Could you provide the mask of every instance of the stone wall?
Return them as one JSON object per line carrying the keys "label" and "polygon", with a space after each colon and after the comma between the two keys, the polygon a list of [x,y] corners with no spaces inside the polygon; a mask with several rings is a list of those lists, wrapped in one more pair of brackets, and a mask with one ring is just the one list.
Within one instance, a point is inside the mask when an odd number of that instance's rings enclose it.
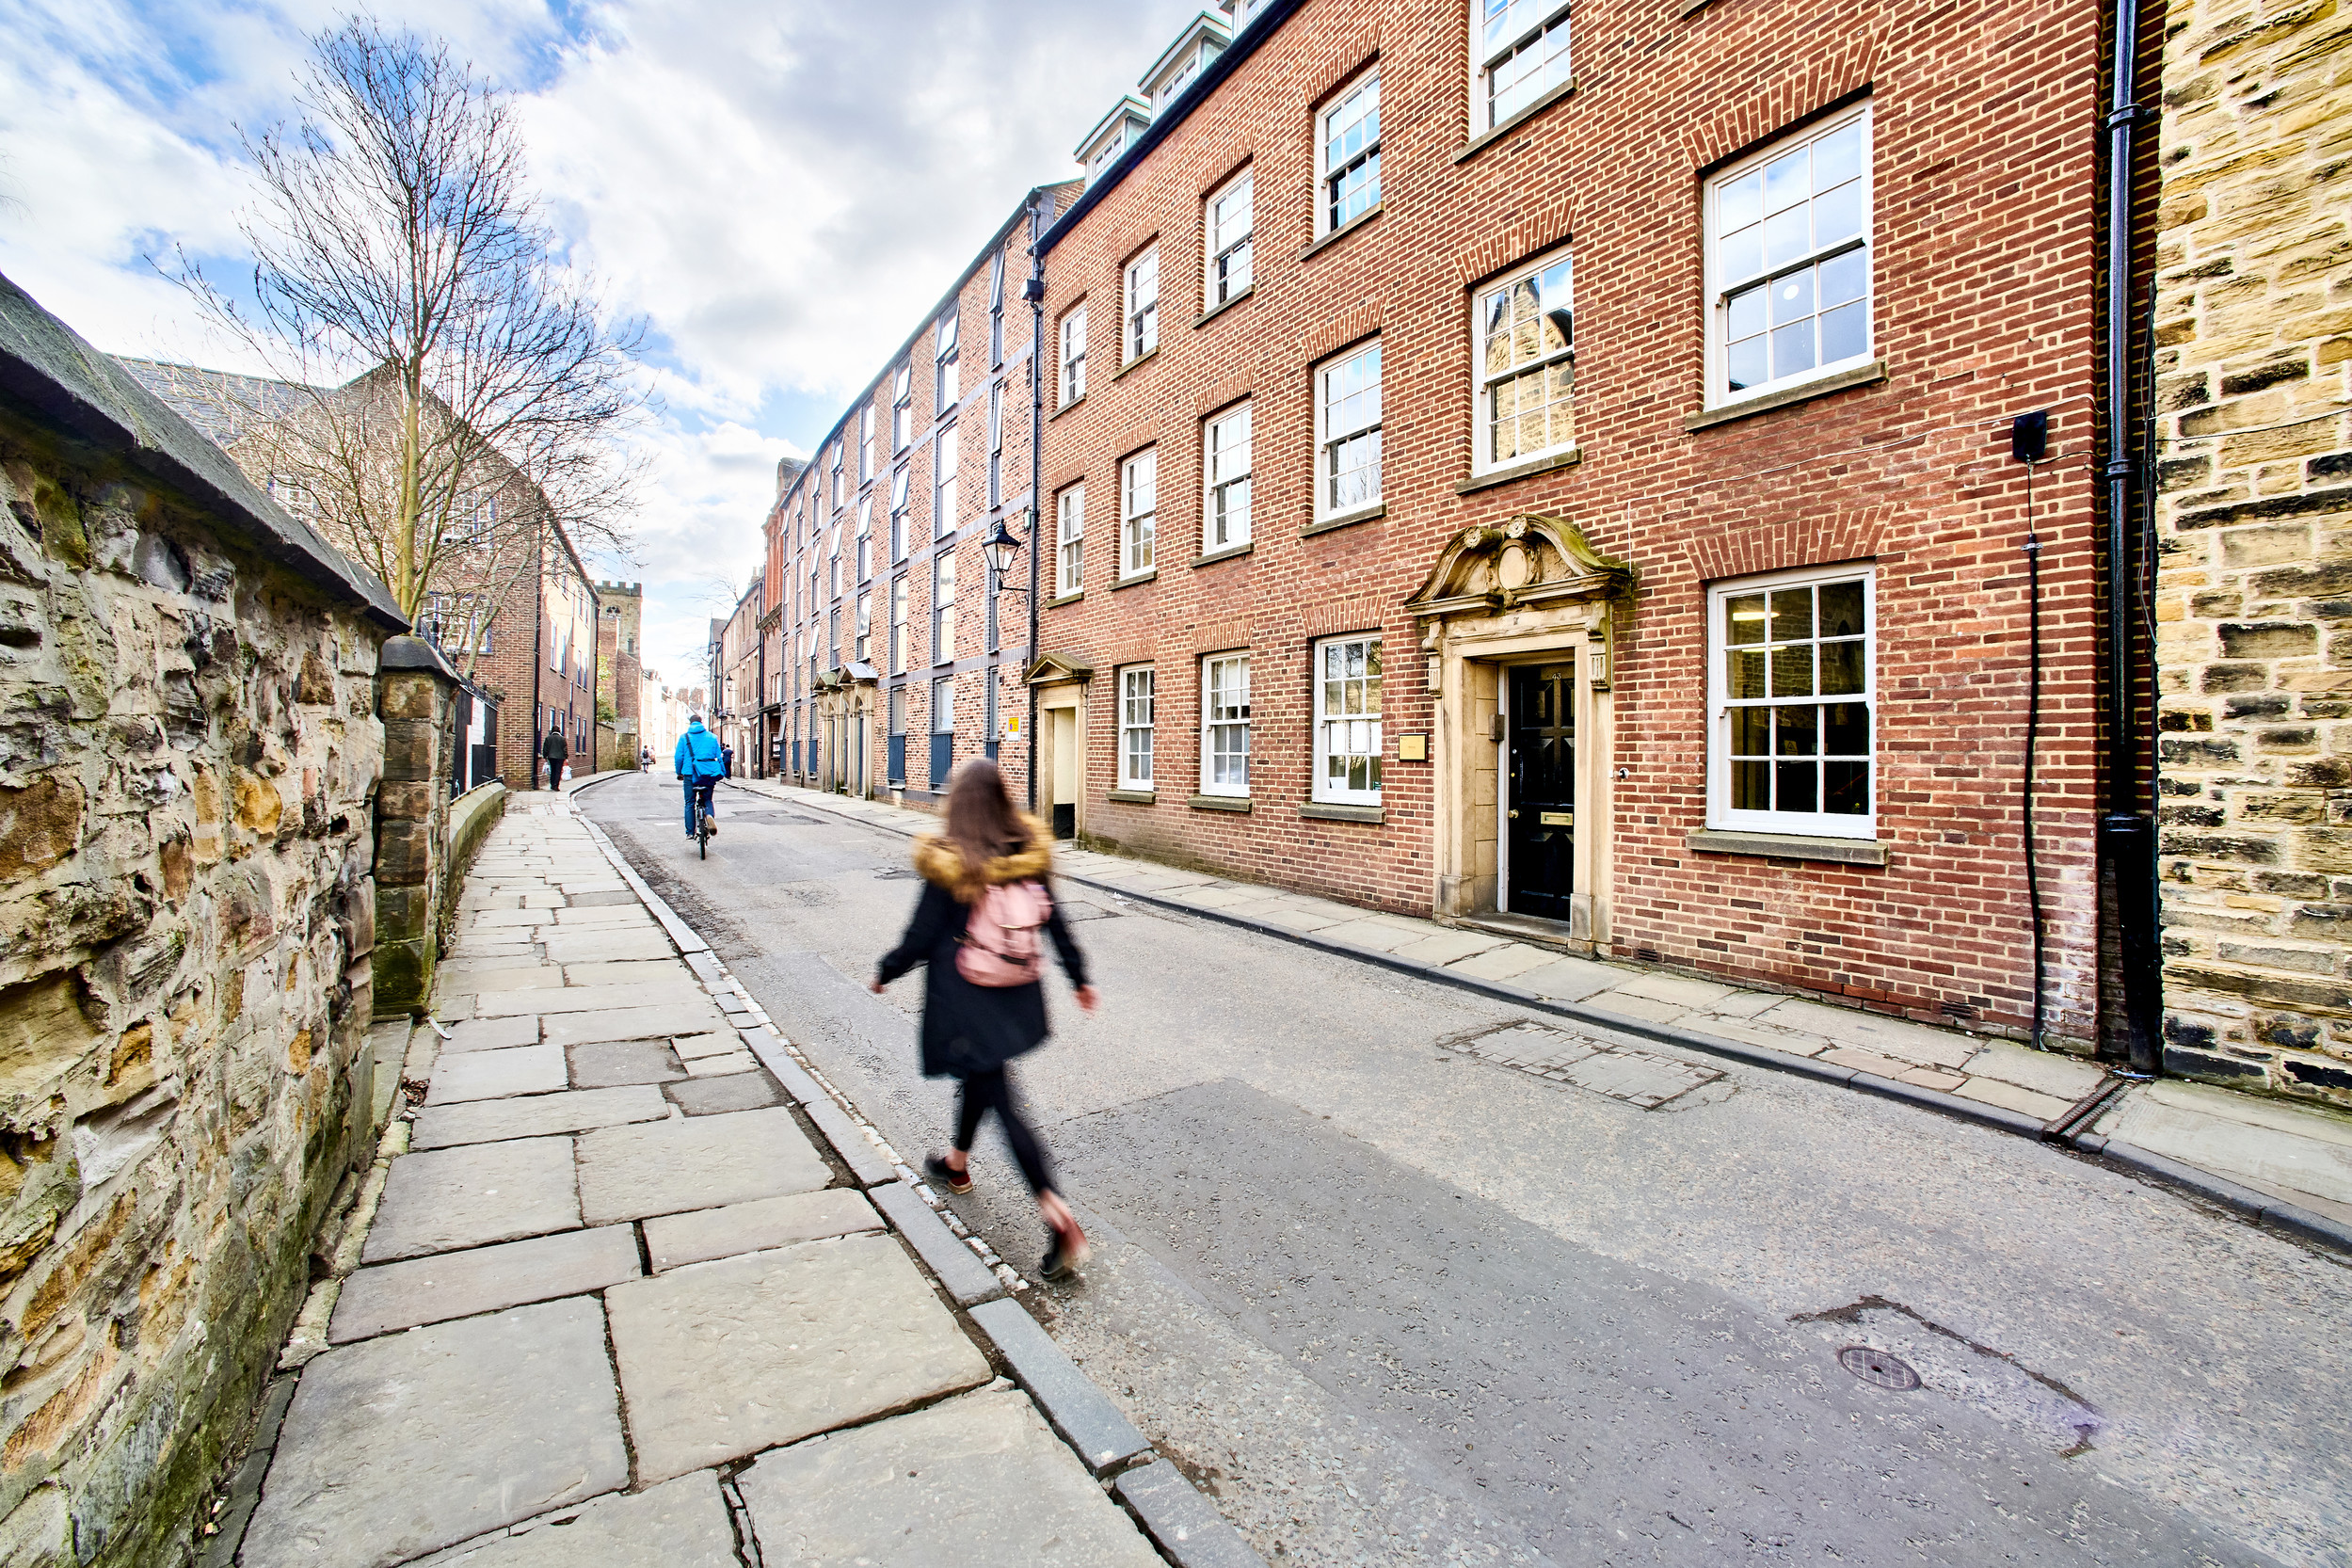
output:
{"label": "stone wall", "polygon": [[353,1077],[364,1071],[374,929],[372,813],[382,746],[373,691],[380,641],[400,623],[388,600],[250,486],[197,434],[0,278],[0,1562],[171,1565],[191,1560],[197,1507],[247,1416],[306,1288],[309,1240],[354,1154]]}
{"label": "stone wall", "polygon": [[2161,732],[2159,736],[2168,1069],[2194,1077],[2352,1105],[2352,15],[2328,0],[2173,0],[2167,20],[2156,333]]}
{"label": "stone wall", "polygon": [[433,646],[420,637],[392,638],[384,648],[378,697],[386,744],[376,826],[376,945],[375,956],[375,1016],[388,1018],[422,1013],[429,1001],[445,917],[454,910],[447,824],[455,745],[458,744],[454,698],[457,678]]}

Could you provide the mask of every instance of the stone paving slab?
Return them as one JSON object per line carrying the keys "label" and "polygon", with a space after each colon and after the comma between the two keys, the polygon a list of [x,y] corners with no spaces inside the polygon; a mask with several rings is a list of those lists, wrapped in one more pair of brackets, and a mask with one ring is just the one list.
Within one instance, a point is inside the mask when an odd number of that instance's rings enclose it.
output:
{"label": "stone paving slab", "polygon": [[[592,1224],[708,1208],[786,1193],[821,1190],[832,1180],[831,1169],[810,1144],[788,1110],[773,1109],[657,1122],[589,1132],[579,1140],[578,1164],[583,1217]],[[649,1090],[615,1091],[651,1094],[659,1100],[659,1091]]]}
{"label": "stone paving slab", "polygon": [[584,929],[550,932],[541,946],[547,959],[563,964],[675,958],[676,952],[666,935],[658,930],[608,933]]}
{"label": "stone paving slab", "polygon": [[370,1264],[476,1246],[575,1227],[581,1224],[573,1147],[568,1136],[520,1139],[403,1156],[390,1164],[384,1190],[364,1246],[362,1261]]}
{"label": "stone paving slab", "polygon": [[671,1041],[672,1048],[682,1061],[734,1054],[745,1048],[739,1034],[731,1031],[719,1031],[706,1033],[677,1036]]}
{"label": "stone paving slab", "polygon": [[477,968],[448,966],[436,971],[437,986],[452,995],[559,987],[567,983],[562,966],[534,964],[502,968]]}
{"label": "stone paving slab", "polygon": [[630,1086],[606,1089],[569,1091],[503,1101],[485,1101],[424,1109],[414,1124],[411,1148],[425,1149],[580,1131],[624,1123],[666,1119],[669,1112],[658,1087]]}
{"label": "stone paving slab", "polygon": [[1012,1367],[1016,1377],[1089,1468],[1099,1475],[1149,1450],[1149,1442],[1016,1301],[1000,1300],[973,1306],[971,1316]]}
{"label": "stone paving slab", "polygon": [[726,1055],[695,1058],[684,1063],[686,1072],[693,1077],[718,1077],[738,1075],[754,1070],[758,1065],[756,1059],[749,1051],[739,1050]]}
{"label": "stone paving slab", "polygon": [[419,1560],[412,1568],[740,1568],[729,1512],[713,1471],[696,1471],[634,1495],[610,1494],[537,1518]]}
{"label": "stone paving slab", "polygon": [[854,1191],[837,1189],[762,1199],[698,1211],[647,1219],[642,1225],[654,1273],[689,1264],[883,1228],[883,1220],[866,1197]]}
{"label": "stone paving slab", "polygon": [[1548,950],[1519,943],[1508,943],[1472,955],[1449,967],[1460,972],[1498,981],[1508,981],[1550,964],[1558,956]]}
{"label": "stone paving slab", "polygon": [[494,1050],[536,1045],[539,1040],[538,1019],[535,1014],[489,1018],[472,1018],[450,1025],[451,1036],[440,1048],[443,1053]]}
{"label": "stone paving slab", "polygon": [[1162,1568],[1161,1560],[1120,1509],[1104,1495],[1016,1389],[984,1389],[904,1416],[764,1455],[737,1480],[765,1562],[1000,1568]]}
{"label": "stone paving slab", "polygon": [[447,1054],[436,1062],[425,1104],[433,1105],[549,1093],[568,1087],[563,1048],[551,1045],[529,1045],[515,1048]]}
{"label": "stone paving slab", "polygon": [[684,1069],[668,1048],[657,1041],[598,1042],[574,1047],[568,1051],[571,1086],[578,1088],[604,1087],[643,1083],[662,1084],[685,1076]]}
{"label": "stone paving slab", "polygon": [[1973,1056],[1959,1069],[1972,1076],[1991,1077],[2073,1102],[2094,1090],[2107,1076],[2101,1064],[2049,1051],[2039,1051],[2004,1042],[1992,1042]]}
{"label": "stone paving slab", "polygon": [[672,1035],[706,1032],[722,1026],[722,1016],[705,1001],[698,1005],[680,1003],[654,1006],[620,1008],[598,1013],[570,1013],[540,1016],[541,1037],[550,1043],[570,1046],[605,1041],[665,1038]]}
{"label": "stone paving slab", "polygon": [[1952,1091],[1960,1096],[2018,1112],[2046,1121],[2055,1120],[2070,1108],[2072,1101],[1987,1078],[1971,1078]]}
{"label": "stone paving slab", "polygon": [[664,1095],[691,1117],[760,1109],[781,1104],[784,1097],[765,1074],[755,1070],[711,1078],[687,1079],[665,1085]]}
{"label": "stone paving slab", "polygon": [[1621,983],[1623,972],[1607,966],[1577,958],[1555,956],[1551,963],[1517,975],[1512,983],[1535,995],[1554,1000],[1576,1000],[1587,998]]}
{"label": "stone paving slab", "polygon": [[[988,1382],[992,1370],[892,1238],[856,1236],[702,1263],[613,1288],[606,1298],[640,1479],[661,1480]],[[1064,1463],[1082,1480],[1085,1471],[1064,1452]]]}
{"label": "stone paving slab", "polygon": [[486,1017],[503,1014],[535,1013],[544,1015],[645,1008],[659,1005],[701,1003],[708,1000],[702,987],[679,971],[674,963],[663,966],[670,971],[666,981],[653,983],[638,982],[607,985],[568,985],[552,994],[477,997],[477,1015]]}
{"label": "stone paving slab", "polygon": [[604,1315],[595,1299],[583,1297],[445,1323],[320,1353],[304,1369],[239,1559],[243,1568],[383,1568],[628,1484],[629,1464],[606,1341]]}
{"label": "stone paving slab", "polygon": [[1431,935],[1395,950],[1398,955],[1437,965],[1448,965],[1487,950],[1503,945],[1504,938],[1470,932],[1432,927]]}
{"label": "stone paving slab", "polygon": [[1734,994],[1732,986],[1665,973],[1651,973],[1623,982],[1612,989],[1612,995],[1646,998],[1655,1000],[1678,1004],[1685,1009],[1707,1007]]}
{"label": "stone paving slab", "polygon": [[552,1235],[360,1269],[345,1280],[328,1326],[329,1343],[354,1341],[389,1332],[603,1288],[642,1274],[633,1232],[626,1225],[565,1231]]}
{"label": "stone paving slab", "polygon": [[665,960],[568,964],[561,967],[569,985],[581,987],[610,985],[630,986],[648,984],[672,984],[687,979],[680,971],[676,957]]}

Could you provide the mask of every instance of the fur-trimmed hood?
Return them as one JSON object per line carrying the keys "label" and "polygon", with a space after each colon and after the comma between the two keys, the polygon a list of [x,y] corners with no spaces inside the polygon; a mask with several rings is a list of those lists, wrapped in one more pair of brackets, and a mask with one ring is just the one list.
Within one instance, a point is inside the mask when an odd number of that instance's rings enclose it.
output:
{"label": "fur-trimmed hood", "polygon": [[977,880],[971,876],[961,854],[939,834],[925,834],[915,840],[912,864],[924,878],[954,896],[961,903],[971,904],[985,886],[1045,879],[1051,870],[1050,838],[1036,819],[1024,813],[1021,818],[1029,835],[1029,846],[1018,853],[989,858]]}

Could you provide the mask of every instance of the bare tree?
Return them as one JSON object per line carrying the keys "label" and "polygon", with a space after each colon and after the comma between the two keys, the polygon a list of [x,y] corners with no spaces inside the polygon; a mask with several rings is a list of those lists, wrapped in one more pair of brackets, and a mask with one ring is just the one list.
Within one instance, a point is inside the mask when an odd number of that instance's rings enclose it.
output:
{"label": "bare tree", "polygon": [[524,147],[507,98],[436,41],[357,17],[318,37],[297,91],[300,121],[245,138],[262,197],[241,226],[255,258],[250,308],[216,289],[184,254],[179,275],[211,317],[299,392],[290,410],[255,423],[244,466],[263,472],[344,550],[379,576],[412,620],[430,609],[470,658],[514,587],[547,563],[552,523],[584,554],[627,555],[637,472],[623,440],[646,408],[631,366],[639,329],[608,328],[592,282],[568,269],[526,181]]}

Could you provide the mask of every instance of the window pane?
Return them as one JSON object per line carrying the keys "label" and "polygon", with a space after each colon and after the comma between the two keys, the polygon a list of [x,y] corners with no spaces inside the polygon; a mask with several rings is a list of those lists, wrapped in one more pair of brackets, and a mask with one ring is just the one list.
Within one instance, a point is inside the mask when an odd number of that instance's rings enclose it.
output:
{"label": "window pane", "polygon": [[1725,234],[1761,221],[1763,216],[1762,172],[1749,173],[1723,185],[1719,196],[1719,226]]}
{"label": "window pane", "polygon": [[1863,228],[1863,186],[1861,182],[1853,181],[1823,194],[1813,202],[1814,241],[1815,247],[1826,247],[1860,234]]}
{"label": "window pane", "polygon": [[1827,705],[1823,749],[1825,755],[1836,757],[1866,757],[1869,753],[1869,706],[1863,703],[1842,703]]}
{"label": "window pane", "polygon": [[1771,709],[1763,707],[1739,707],[1731,711],[1732,731],[1731,742],[1732,755],[1738,757],[1763,757],[1770,755],[1770,733]]}
{"label": "window pane", "polygon": [[1810,643],[1793,646],[1774,648],[1771,659],[1773,697],[1813,695],[1814,648]]}
{"label": "window pane", "polygon": [[1823,364],[1862,356],[1868,348],[1867,305],[1860,301],[1830,311],[1822,316],[1820,327],[1820,354]]}
{"label": "window pane", "polygon": [[1752,699],[1766,697],[1766,654],[1761,650],[1733,650],[1729,655],[1730,664],[1728,680],[1729,695],[1735,699]]}
{"label": "window pane", "polygon": [[1760,385],[1768,379],[1767,340],[1760,335],[1731,345],[1727,354],[1727,387],[1735,392]]}
{"label": "window pane", "polygon": [[1768,760],[1736,761],[1731,767],[1731,808],[1742,810],[1768,811],[1771,808],[1769,786],[1771,765]]}
{"label": "window pane", "polygon": [[1824,261],[1817,268],[1819,296],[1822,306],[1827,307],[1860,298],[1865,291],[1868,268],[1866,250],[1853,249]]}
{"label": "window pane", "polygon": [[1821,137],[1813,144],[1815,185],[1816,189],[1825,190],[1857,177],[1861,171],[1862,124],[1857,120]]}
{"label": "window pane", "polygon": [[1802,201],[1812,194],[1809,148],[1800,147],[1771,161],[1763,169],[1765,212],[1775,215]]}
{"label": "window pane", "polygon": [[1775,378],[1783,378],[1812,368],[1816,363],[1813,321],[1805,320],[1791,326],[1775,328],[1771,334],[1772,355],[1772,374]]}
{"label": "window pane", "polygon": [[1720,242],[1719,268],[1720,280],[1726,283],[1738,282],[1753,276],[1762,270],[1764,265],[1764,230],[1761,222],[1754,222],[1725,234]]}
{"label": "window pane", "polygon": [[1773,591],[1771,595],[1771,640],[1778,642],[1813,636],[1813,591],[1809,586]]}
{"label": "window pane", "polygon": [[1804,254],[1811,247],[1809,214],[1803,206],[1768,217],[1764,227],[1765,262],[1768,266],[1776,266]]}
{"label": "window pane", "polygon": [[1812,762],[1778,762],[1773,765],[1777,786],[1777,809],[1782,812],[1812,813],[1816,810],[1817,765]]}
{"label": "window pane", "polygon": [[1864,691],[1864,653],[1862,642],[1856,641],[1822,643],[1819,655],[1820,691],[1823,695],[1854,695]]}
{"label": "window pane", "polygon": [[1819,616],[1819,635],[1826,637],[1859,635],[1865,630],[1864,622],[1864,583],[1856,581],[1822,584],[1818,590]]}
{"label": "window pane", "polygon": [[1809,757],[1818,754],[1820,735],[1819,709],[1812,705],[1798,705],[1776,709],[1776,754],[1781,757]]}
{"label": "window pane", "polygon": [[1770,287],[1770,318],[1773,325],[1780,326],[1800,320],[1814,314],[1814,271],[1809,268],[1775,280]]}
{"label": "window pane", "polygon": [[1824,797],[1820,809],[1828,814],[1865,815],[1870,811],[1869,764],[1862,761],[1831,761],[1824,763]]}

